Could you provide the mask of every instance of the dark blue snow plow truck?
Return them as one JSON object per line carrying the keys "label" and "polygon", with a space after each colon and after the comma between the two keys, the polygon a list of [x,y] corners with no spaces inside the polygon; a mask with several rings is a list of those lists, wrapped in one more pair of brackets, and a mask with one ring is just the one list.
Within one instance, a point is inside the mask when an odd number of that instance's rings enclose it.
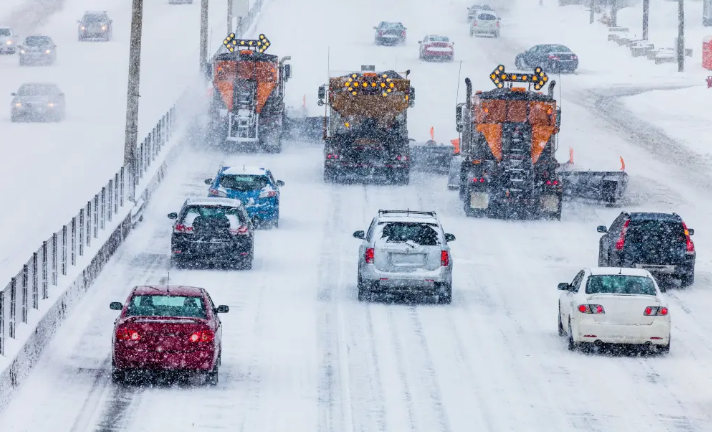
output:
{"label": "dark blue snow plow truck", "polygon": [[[460,155],[453,159],[450,168],[448,188],[458,190],[467,216],[482,217],[548,218],[560,220],[563,196],[582,198],[613,204],[620,199],[627,185],[628,177],[624,171],[602,172],[569,170],[559,164],[555,157],[561,123],[561,110],[553,96],[556,81],[549,83],[547,74],[539,67],[532,73],[507,73],[501,64],[489,75],[497,89],[473,93],[470,79],[466,78],[466,102],[458,105],[456,111],[457,130],[461,135]],[[548,84],[548,94],[538,91]],[[515,87],[514,82],[528,86]]]}

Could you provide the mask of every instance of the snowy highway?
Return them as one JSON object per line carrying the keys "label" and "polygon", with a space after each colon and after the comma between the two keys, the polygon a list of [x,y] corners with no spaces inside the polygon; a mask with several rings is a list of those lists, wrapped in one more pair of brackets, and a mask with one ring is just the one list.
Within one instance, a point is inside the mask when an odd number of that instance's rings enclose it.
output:
{"label": "snowy highway", "polygon": [[[62,327],[13,401],[0,414],[0,430],[13,432],[154,431],[456,431],[711,431],[712,369],[712,259],[709,254],[712,236],[706,228],[712,209],[708,163],[693,159],[660,131],[650,132],[644,122],[632,119],[616,100],[615,86],[598,75],[600,64],[588,69],[597,82],[587,82],[587,65],[578,75],[566,78],[559,160],[565,163],[573,146],[577,165],[594,169],[616,169],[622,155],[631,177],[627,200],[617,209],[576,202],[565,202],[561,222],[466,219],[456,192],[447,191],[445,177],[413,172],[409,186],[331,185],[322,181],[322,146],[290,141],[280,155],[225,153],[201,147],[201,134],[193,130],[136,232],[131,235]],[[256,29],[271,39],[273,53],[293,56],[294,79],[287,84],[288,105],[300,105],[305,94],[311,116],[317,114],[316,90],[327,79],[327,70],[355,70],[362,64],[409,69],[418,97],[409,119],[410,136],[423,141],[432,125],[438,142],[455,138],[454,113],[461,59],[463,79],[470,76],[476,89],[491,89],[488,75],[499,62],[511,67],[520,48],[538,42],[548,15],[537,10],[538,0],[520,0],[507,8],[501,39],[468,38],[463,0],[444,3],[433,0],[365,0],[357,4],[338,0],[267,0]],[[690,288],[668,290],[673,325],[671,354],[645,357],[569,352],[556,331],[558,283],[570,281],[581,268],[596,265],[598,246],[597,225],[608,225],[623,210],[678,211],[697,232],[697,280]],[[134,285],[169,283],[206,287],[217,304],[228,304],[232,310],[224,316],[223,354],[220,381],[216,387],[165,385],[146,387],[114,385],[111,381],[111,337],[117,312],[108,309],[109,301],[123,301]],[[220,165],[264,165],[283,181],[280,228],[257,232],[253,271],[169,270],[171,221],[165,215],[178,210],[186,197],[207,195],[204,179],[213,177]],[[453,233],[454,276],[452,305],[361,302],[356,299],[357,242],[351,232],[366,229],[378,209],[405,208],[437,211],[447,232]],[[456,63],[430,64],[417,61],[417,39],[441,31],[456,40]],[[389,19],[403,21],[409,30],[406,47],[374,47],[372,26]],[[116,94],[105,116],[119,130],[123,120],[123,98]],[[168,105],[182,88],[176,80],[151,91]],[[171,18],[156,19],[153,35],[189,18],[171,8]],[[77,127],[71,117],[62,125],[21,125],[29,135],[12,132],[13,139],[24,140],[41,127]],[[121,150],[121,139],[102,143],[107,154]],[[162,80],[155,64],[146,71],[155,86]],[[38,153],[17,149],[19,162]],[[68,12],[67,36],[72,37],[74,15]],[[183,51],[174,46],[168,55],[154,51],[161,60]],[[16,128],[4,118],[0,132]],[[148,8],[168,8],[168,4],[147,2]],[[531,34],[522,21],[534,16]],[[21,203],[19,196],[7,195],[6,202]],[[2,59],[2,72],[15,66]],[[516,26],[516,39],[508,33],[507,26]],[[547,8],[556,10],[555,1],[546,1]],[[423,18],[438,10],[438,19]]]}

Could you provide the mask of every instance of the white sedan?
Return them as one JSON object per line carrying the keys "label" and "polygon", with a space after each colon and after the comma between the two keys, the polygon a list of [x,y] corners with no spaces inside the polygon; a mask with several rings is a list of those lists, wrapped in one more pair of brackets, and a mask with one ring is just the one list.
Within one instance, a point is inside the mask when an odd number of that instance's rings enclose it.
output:
{"label": "white sedan", "polygon": [[426,35],[423,40],[418,42],[420,44],[419,53],[419,59],[428,61],[431,60],[435,60],[454,61],[454,42],[451,42],[448,37],[435,35]]}
{"label": "white sedan", "polygon": [[558,332],[560,336],[568,336],[568,350],[573,350],[584,344],[625,344],[654,346],[660,352],[669,352],[671,327],[670,314],[667,304],[655,280],[647,270],[637,269],[601,267],[581,270],[571,283],[560,283],[558,289],[562,291],[559,301]]}

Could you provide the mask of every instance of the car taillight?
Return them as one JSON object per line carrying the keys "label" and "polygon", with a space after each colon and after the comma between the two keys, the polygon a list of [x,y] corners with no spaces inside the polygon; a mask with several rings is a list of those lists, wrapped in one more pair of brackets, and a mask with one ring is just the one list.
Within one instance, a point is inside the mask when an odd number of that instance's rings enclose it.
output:
{"label": "car taillight", "polygon": [[693,241],[692,241],[690,236],[689,231],[685,223],[684,222],[682,223],[686,239],[686,254],[690,254],[690,255],[695,253],[695,249]]}
{"label": "car taillight", "polygon": [[406,36],[406,32],[404,31],[402,31],[401,34],[401,36],[405,37]]}
{"label": "car taillight", "polygon": [[243,226],[245,225],[241,226],[236,229],[231,229],[229,230],[230,234],[235,235],[245,235],[249,234],[249,230],[248,226]]}
{"label": "car taillight", "polygon": [[364,255],[365,260],[366,264],[373,264],[374,260],[374,256],[375,256],[374,252],[374,248],[367,248]]}
{"label": "car taillight", "polygon": [[407,156],[397,156],[396,159],[400,161],[408,161],[409,159],[409,157]]}
{"label": "car taillight", "polygon": [[213,331],[209,330],[205,330],[203,331],[199,331],[192,334],[189,338],[190,342],[210,342],[214,340],[215,336]]}
{"label": "car taillight", "polygon": [[487,180],[483,177],[480,178],[476,177],[472,179],[473,181],[473,183],[485,183],[486,181]]}
{"label": "car taillight", "polygon": [[219,191],[216,189],[211,189],[213,188],[209,189],[209,195],[212,196],[219,196]]}
{"label": "car taillight", "polygon": [[445,266],[443,267],[449,266],[449,262],[450,260],[449,256],[449,252],[445,250],[442,250],[441,253],[441,266]]}
{"label": "car taillight", "polygon": [[603,306],[596,304],[583,304],[578,306],[578,311],[582,313],[589,314],[604,314],[605,312]]}
{"label": "car taillight", "polygon": [[328,154],[327,157],[327,159],[339,159],[340,156],[336,154]]}
{"label": "car taillight", "polygon": [[557,56],[553,55],[549,55],[548,58],[551,60],[559,60],[561,59]]}
{"label": "car taillight", "polygon": [[546,183],[546,185],[559,185],[558,180],[547,180]]}
{"label": "car taillight", "polygon": [[277,191],[271,190],[269,191],[264,191],[260,193],[259,198],[267,198],[276,197],[277,195]]}
{"label": "car taillight", "polygon": [[380,37],[381,36],[383,35],[383,31],[379,31],[378,33]]}
{"label": "car taillight", "polygon": [[574,60],[578,60],[578,59],[577,55],[571,55],[571,59]]}
{"label": "car taillight", "polygon": [[500,27],[500,23],[498,20],[496,23],[496,27],[500,28],[498,27]]}
{"label": "car taillight", "polygon": [[626,220],[620,234],[619,238],[616,243],[614,247],[618,250],[622,250],[624,248],[625,242],[625,237],[627,230],[628,227],[630,223],[630,220]]}
{"label": "car taillight", "polygon": [[191,226],[186,226],[185,224],[179,223],[174,226],[174,232],[177,233],[193,233],[193,227]]}
{"label": "car taillight", "polygon": [[477,26],[477,22],[475,21],[473,21],[473,26]]}
{"label": "car taillight", "polygon": [[669,312],[667,307],[655,306],[650,306],[645,308],[644,313],[645,316],[664,316],[668,315],[668,311]]}
{"label": "car taillight", "polygon": [[117,330],[116,337],[117,340],[132,341],[137,341],[141,339],[141,338],[138,332],[134,330],[126,328],[120,328]]}

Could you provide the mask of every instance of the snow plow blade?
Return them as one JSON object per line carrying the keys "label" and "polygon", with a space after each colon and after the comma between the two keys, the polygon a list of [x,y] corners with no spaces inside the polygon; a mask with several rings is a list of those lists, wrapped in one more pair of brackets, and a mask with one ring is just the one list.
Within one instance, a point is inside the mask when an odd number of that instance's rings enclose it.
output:
{"label": "snow plow blade", "polygon": [[411,166],[414,170],[444,174],[448,173],[450,165],[453,155],[454,147],[450,146],[425,146],[417,145],[411,147],[410,152],[411,162]]}
{"label": "snow plow blade", "polygon": [[286,135],[290,139],[308,142],[323,142],[323,130],[324,118],[323,116],[311,117],[291,117],[287,116],[286,121]]}
{"label": "snow plow blade", "polygon": [[626,189],[628,181],[628,174],[623,171],[614,171],[610,172],[600,171],[564,171],[560,172],[564,186],[564,196],[589,199],[600,201],[611,204],[618,202],[621,198]]}

